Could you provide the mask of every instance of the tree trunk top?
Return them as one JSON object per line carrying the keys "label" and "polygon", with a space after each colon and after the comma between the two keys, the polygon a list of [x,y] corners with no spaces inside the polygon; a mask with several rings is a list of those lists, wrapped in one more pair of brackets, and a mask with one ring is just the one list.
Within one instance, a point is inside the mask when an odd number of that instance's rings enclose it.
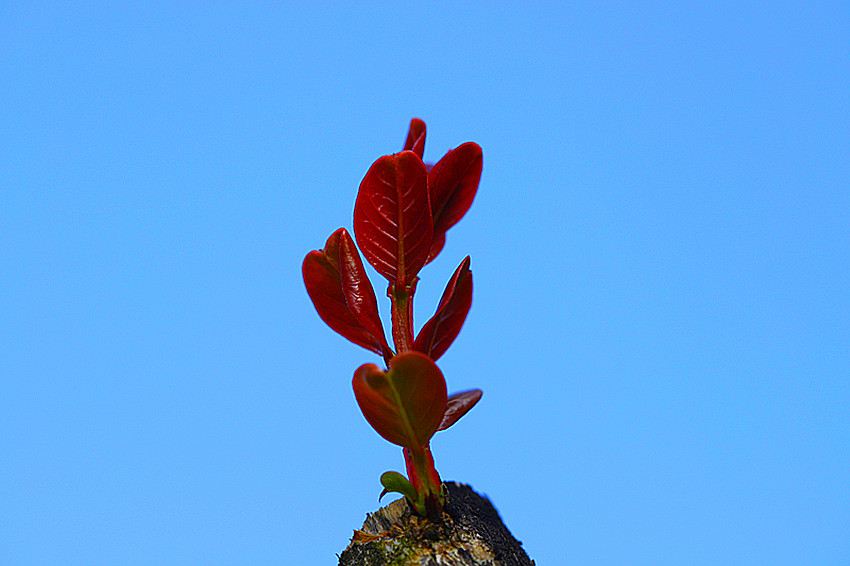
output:
{"label": "tree trunk top", "polygon": [[340,557],[339,566],[533,566],[534,562],[530,560],[518,541],[510,533],[490,501],[473,490],[470,486],[454,482],[446,482],[447,498],[442,523],[436,523],[416,516],[410,509],[404,497],[368,515],[362,529],[356,530],[349,546]]}

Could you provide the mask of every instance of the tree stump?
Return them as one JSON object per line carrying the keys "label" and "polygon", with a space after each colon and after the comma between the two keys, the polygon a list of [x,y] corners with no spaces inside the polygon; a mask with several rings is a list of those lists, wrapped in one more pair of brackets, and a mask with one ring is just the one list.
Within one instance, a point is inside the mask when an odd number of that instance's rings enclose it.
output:
{"label": "tree stump", "polygon": [[368,515],[361,530],[355,530],[351,543],[340,557],[339,566],[535,566],[533,562],[505,526],[491,502],[474,491],[470,486],[454,482],[446,482],[447,498],[441,524],[414,515],[404,497]]}

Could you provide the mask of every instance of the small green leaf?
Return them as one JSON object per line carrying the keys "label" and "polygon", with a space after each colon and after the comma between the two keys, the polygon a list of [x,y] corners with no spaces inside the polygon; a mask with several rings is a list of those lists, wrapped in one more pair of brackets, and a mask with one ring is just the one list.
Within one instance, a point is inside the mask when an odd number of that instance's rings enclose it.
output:
{"label": "small green leaf", "polygon": [[404,496],[412,502],[416,502],[418,498],[418,494],[413,486],[406,477],[399,473],[394,471],[388,471],[381,475],[380,480],[385,489],[380,495],[379,500],[388,492],[398,493]]}

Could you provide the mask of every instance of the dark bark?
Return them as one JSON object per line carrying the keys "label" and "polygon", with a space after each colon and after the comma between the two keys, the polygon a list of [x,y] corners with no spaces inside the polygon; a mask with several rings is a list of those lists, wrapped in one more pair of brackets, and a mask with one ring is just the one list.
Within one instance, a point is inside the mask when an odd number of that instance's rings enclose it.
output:
{"label": "dark bark", "polygon": [[442,522],[435,522],[421,518],[412,513],[404,498],[368,515],[362,529],[355,532],[352,542],[340,557],[339,566],[534,566],[522,547],[505,526],[491,502],[474,491],[467,485],[447,481],[447,498]]}

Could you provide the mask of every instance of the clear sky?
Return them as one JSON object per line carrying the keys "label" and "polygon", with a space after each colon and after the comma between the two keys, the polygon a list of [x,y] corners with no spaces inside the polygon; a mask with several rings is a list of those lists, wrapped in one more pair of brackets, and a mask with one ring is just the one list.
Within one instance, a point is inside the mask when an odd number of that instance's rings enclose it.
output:
{"label": "clear sky", "polygon": [[[483,146],[484,171],[477,199],[437,260],[421,273],[415,312],[419,325],[430,316],[453,269],[469,253],[475,280],[473,307],[462,333],[440,363],[451,390],[481,387],[484,400],[455,427],[436,436],[432,446],[442,477],[466,482],[489,496],[538,565],[848,564],[850,551],[850,6],[846,2],[574,3],[45,2],[4,0],[0,16],[0,564],[133,565],[334,564],[352,532],[378,504],[380,473],[403,468],[402,454],[368,427],[354,400],[350,379],[359,364],[380,360],[335,334],[317,317],[301,282],[300,262],[339,226],[350,228],[357,185],[375,158],[400,150],[412,116],[428,124],[426,162],[469,140]],[[383,286],[371,271],[386,315]]]}

